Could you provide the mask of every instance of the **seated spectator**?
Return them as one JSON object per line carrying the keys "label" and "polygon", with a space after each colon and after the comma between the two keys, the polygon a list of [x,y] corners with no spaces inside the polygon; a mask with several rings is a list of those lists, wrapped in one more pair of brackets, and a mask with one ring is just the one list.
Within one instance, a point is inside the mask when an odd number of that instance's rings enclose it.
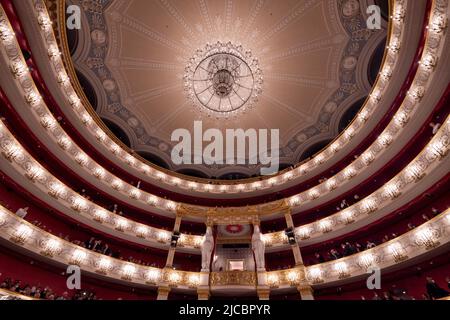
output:
{"label": "seated spectator", "polygon": [[449,292],[439,287],[437,283],[430,277],[427,277],[426,280],[426,286],[427,292],[429,296],[432,300],[440,299],[448,296],[449,294]]}
{"label": "seated spectator", "polygon": [[376,247],[376,244],[375,243],[368,240],[366,243],[366,249],[370,249]]}
{"label": "seated spectator", "polygon": [[411,223],[407,223],[409,224],[406,226],[408,226],[408,230],[412,230],[416,228],[417,227],[413,224]]}
{"label": "seated spectator", "polygon": [[19,208],[15,213],[17,216],[23,219],[25,218],[28,213],[29,207],[25,207],[23,208]]}
{"label": "seated spectator", "polygon": [[434,123],[432,122],[429,124],[432,129],[432,134],[435,135],[438,131],[441,126],[441,124],[439,123]]}

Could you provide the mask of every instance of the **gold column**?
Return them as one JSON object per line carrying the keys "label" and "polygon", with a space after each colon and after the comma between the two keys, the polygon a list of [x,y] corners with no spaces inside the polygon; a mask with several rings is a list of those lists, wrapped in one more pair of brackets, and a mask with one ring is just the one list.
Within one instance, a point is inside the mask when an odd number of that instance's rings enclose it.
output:
{"label": "gold column", "polygon": [[[165,267],[171,268],[173,265],[174,258],[176,250],[176,247],[170,247],[169,249]],[[173,230],[173,233],[178,232],[179,232],[181,224],[182,216],[182,215],[177,213]]]}
{"label": "gold column", "polygon": [[311,286],[309,284],[305,283],[306,284],[300,285],[296,288],[299,292],[302,300],[314,300],[313,290]]}
{"label": "gold column", "polygon": [[158,288],[158,293],[157,300],[168,300],[168,297],[171,290],[170,287],[166,286],[163,286]]}
{"label": "gold column", "polygon": [[197,291],[198,296],[198,300],[209,300],[210,294],[209,286],[205,288],[198,288]]}
{"label": "gold column", "polygon": [[270,298],[270,289],[266,288],[258,288],[257,291],[257,295],[258,293],[259,300],[269,300]]}

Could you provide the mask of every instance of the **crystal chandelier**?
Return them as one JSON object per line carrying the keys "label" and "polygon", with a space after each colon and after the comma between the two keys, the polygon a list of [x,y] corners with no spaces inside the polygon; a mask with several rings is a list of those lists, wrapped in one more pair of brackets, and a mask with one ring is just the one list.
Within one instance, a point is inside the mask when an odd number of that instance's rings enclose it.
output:
{"label": "crystal chandelier", "polygon": [[259,62],[257,58],[253,57],[251,51],[245,51],[241,45],[235,45],[230,42],[224,43],[219,41],[215,44],[207,44],[204,49],[197,50],[194,56],[190,60],[185,70],[184,81],[184,86],[188,96],[194,106],[211,117],[220,118],[228,118],[244,112],[252,108],[257,101],[262,91],[263,79],[263,73],[259,66]]}

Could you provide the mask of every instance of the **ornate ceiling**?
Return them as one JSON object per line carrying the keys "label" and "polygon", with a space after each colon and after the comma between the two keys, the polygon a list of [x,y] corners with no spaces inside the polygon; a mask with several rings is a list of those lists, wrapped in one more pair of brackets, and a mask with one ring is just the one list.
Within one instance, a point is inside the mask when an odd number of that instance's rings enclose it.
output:
{"label": "ornate ceiling", "polygon": [[[308,149],[333,139],[339,132],[339,126],[346,111],[367,95],[370,89],[368,74],[371,58],[386,35],[386,30],[371,31],[366,28],[366,1],[346,0],[283,0],[190,0],[122,0],[82,1],[72,0],[67,2],[81,4],[84,10],[83,21],[90,28],[82,28],[73,51],[73,61],[76,68],[91,85],[97,102],[96,110],[100,117],[120,128],[135,151],[154,155],[174,171],[193,169],[211,177],[222,177],[234,172],[249,176],[259,173],[259,166],[222,166],[193,165],[175,166],[169,158],[174,143],[170,141],[172,132],[179,128],[193,129],[194,120],[203,120],[203,128],[234,129],[280,129],[280,163],[288,165],[297,163]],[[225,121],[212,117],[193,106],[184,89],[185,68],[197,50],[217,41],[240,45],[257,57],[264,78],[261,93],[252,108]]]}

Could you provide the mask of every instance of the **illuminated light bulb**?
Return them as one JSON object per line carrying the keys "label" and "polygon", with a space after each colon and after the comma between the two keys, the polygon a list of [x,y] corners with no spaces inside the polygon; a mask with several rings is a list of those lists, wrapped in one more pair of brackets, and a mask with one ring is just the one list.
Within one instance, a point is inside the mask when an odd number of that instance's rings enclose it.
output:
{"label": "illuminated light bulb", "polygon": [[293,196],[295,197],[291,197],[289,201],[290,205],[292,206],[296,206],[300,204],[300,197],[298,196]]}
{"label": "illuminated light bulb", "polygon": [[69,263],[73,265],[81,266],[86,261],[88,256],[86,252],[85,251],[80,249],[76,249],[72,254],[71,258]]}
{"label": "illuminated light bulb", "polygon": [[153,206],[156,206],[158,203],[158,198],[155,196],[149,196],[148,201],[147,199],[147,203],[148,203]]}
{"label": "illuminated light bulb", "polygon": [[87,155],[84,152],[80,152],[76,155],[75,160],[79,165],[84,166],[88,163],[88,159]]}
{"label": "illuminated light bulb", "polygon": [[9,142],[11,143],[5,143],[4,147],[3,145],[4,152],[2,152],[2,154],[8,161],[12,162],[12,161],[20,158],[23,157],[23,148],[14,142]]}
{"label": "illuminated light bulb", "polygon": [[131,189],[129,193],[129,197],[133,199],[139,199],[141,195],[141,191],[139,189],[135,188]]}
{"label": "illuminated light bulb", "polygon": [[69,83],[70,82],[70,78],[68,76],[65,72],[60,72],[58,75],[58,83],[63,84],[61,85],[65,85]]}
{"label": "illuminated light bulb", "polygon": [[57,45],[51,45],[48,49],[48,56],[53,59],[58,57],[61,56],[61,53]]}
{"label": "illuminated light bulb", "polygon": [[415,181],[417,181],[421,179],[425,176],[425,172],[424,171],[417,163],[415,163],[408,165],[408,167],[406,169],[408,179]]}
{"label": "illuminated light bulb", "polygon": [[39,180],[43,177],[44,173],[44,170],[40,167],[36,165],[32,165],[27,171],[25,175],[26,175],[27,179],[28,177],[31,181],[36,182],[34,181]]}
{"label": "illuminated light bulb", "polygon": [[388,183],[384,188],[384,192],[389,198],[394,199],[400,196],[401,192],[399,188],[393,183]]}
{"label": "illuminated light bulb", "polygon": [[358,115],[358,120],[359,118],[362,122],[366,122],[367,121],[369,117],[369,113],[368,110],[365,109],[361,111]]}
{"label": "illuminated light bulb", "polygon": [[368,214],[372,213],[376,211],[378,207],[376,203],[376,200],[370,197],[365,199],[362,202],[362,212]]}
{"label": "illuminated light bulb", "polygon": [[380,76],[385,80],[389,80],[392,76],[392,70],[391,68],[387,66],[388,67],[386,67],[380,72]]}
{"label": "illuminated light bulb", "polygon": [[0,39],[5,42],[8,43],[14,40],[14,33],[6,22],[6,20],[4,23],[0,23]]}
{"label": "illuminated light bulb", "polygon": [[100,142],[104,142],[106,139],[106,135],[101,129],[97,129],[96,132],[96,136],[97,140],[102,141]]}
{"label": "illuminated light bulb", "polygon": [[394,118],[395,122],[398,126],[403,127],[408,123],[409,119],[409,118],[406,112],[402,111],[398,113],[397,113]]}
{"label": "illuminated light bulb", "polygon": [[75,197],[72,201],[71,208],[76,211],[79,212],[85,211],[87,207],[87,203],[85,199],[80,197]]}
{"label": "illuminated light bulb", "polygon": [[387,48],[391,53],[395,54],[399,52],[400,48],[400,42],[398,38],[392,38]]}
{"label": "illuminated light bulb", "polygon": [[356,170],[352,167],[354,166],[351,166],[347,167],[344,171],[344,175],[346,179],[350,179],[354,177],[356,174]]}
{"label": "illuminated light bulb", "polygon": [[432,249],[440,245],[440,242],[438,241],[439,235],[439,231],[426,227],[425,227],[415,232],[415,243],[419,246],[423,246],[428,250]]}
{"label": "illuminated light bulb", "polygon": [[169,276],[168,279],[169,277],[169,282],[171,282],[173,284],[177,284],[181,279],[181,277],[179,273],[177,272],[170,272]]}
{"label": "illuminated light bulb", "polygon": [[146,279],[147,282],[151,284],[156,284],[158,281],[160,277],[160,271],[157,269],[151,269],[147,271],[145,275]]}
{"label": "illuminated light bulb", "polygon": [[348,267],[347,263],[343,262],[338,262],[334,264],[333,268],[338,274],[338,278],[341,279],[347,278],[351,276],[350,275],[348,272]]}
{"label": "illuminated light bulb", "polygon": [[148,232],[149,232],[147,227],[145,226],[139,226],[136,230],[136,236],[140,238],[145,239],[145,238],[148,234]]}
{"label": "illuminated light bulb", "polygon": [[122,276],[121,278],[125,280],[131,280],[136,272],[136,268],[133,265],[129,264],[125,264],[122,269]]}
{"label": "illuminated light bulb", "polygon": [[369,150],[366,150],[362,155],[362,160],[366,166],[367,166],[372,163],[375,159],[375,156],[373,152]]}
{"label": "illuminated light bulb", "polygon": [[198,184],[195,182],[189,182],[188,186],[191,190],[195,190],[198,189]]}
{"label": "illuminated light bulb", "polygon": [[393,141],[393,137],[389,133],[385,133],[380,136],[379,135],[378,141],[382,146],[386,147],[390,145]]}
{"label": "illuminated light bulb", "polygon": [[86,112],[87,113],[83,113],[82,117],[81,115],[81,120],[84,125],[90,125],[93,121],[92,117]]}
{"label": "illuminated light bulb", "polygon": [[102,223],[106,221],[109,217],[109,215],[105,210],[101,209],[96,209],[98,210],[95,210],[93,218],[96,221]]}
{"label": "illuminated light bulb", "polygon": [[278,181],[277,178],[271,178],[268,180],[268,184],[272,186],[273,186],[278,183],[276,182]]}
{"label": "illuminated light bulb", "polygon": [[62,183],[58,182],[54,182],[50,184],[49,189],[49,195],[55,198],[63,197],[66,193],[66,189],[64,185]]}
{"label": "illuminated light bulb", "polygon": [[293,176],[292,172],[288,172],[283,175],[283,179],[284,181],[288,181],[292,179],[293,177]]}
{"label": "illuminated light bulb", "polygon": [[52,28],[52,22],[48,16],[42,13],[38,17],[38,23],[45,32],[51,28]]}
{"label": "illuminated light bulb", "polygon": [[348,209],[341,212],[342,220],[343,220],[345,224],[350,224],[354,222],[355,221],[354,216],[354,212],[350,209]]}
{"label": "illuminated light bulb", "polygon": [[103,168],[99,167],[98,167],[94,169],[93,175],[98,179],[103,179],[105,174],[105,170]]}
{"label": "illuminated light bulb", "polygon": [[157,237],[159,242],[165,242],[169,241],[169,233],[164,231],[159,231]]}
{"label": "illuminated light bulb", "polygon": [[360,265],[360,267],[366,270],[370,268],[375,262],[375,258],[373,254],[369,253],[365,253],[361,254],[358,261],[358,265]]}
{"label": "illuminated light bulb", "polygon": [[336,141],[332,143],[330,147],[330,150],[334,153],[338,152],[338,151],[341,147],[339,141]]}
{"label": "illuminated light bulb", "polygon": [[164,181],[166,179],[166,175],[164,173],[160,172],[157,173],[157,177],[160,181]]}
{"label": "illuminated light bulb", "polygon": [[393,15],[391,15],[391,19],[392,19],[397,22],[399,22],[403,20],[405,16],[406,13],[404,7],[403,8],[400,4],[396,6],[393,12]]}
{"label": "illuminated light bulb", "polygon": [[110,147],[111,152],[115,155],[119,154],[120,150],[120,148],[117,144],[113,142]]}
{"label": "illuminated light bulb", "polygon": [[47,129],[52,130],[56,127],[57,123],[55,119],[51,116],[49,115],[45,115],[41,117],[40,122],[43,127]]}
{"label": "illuminated light bulb", "polygon": [[355,136],[356,132],[353,126],[351,127],[350,127],[345,131],[344,136],[349,140],[350,140]]}
{"label": "illuminated light bulb", "polygon": [[33,91],[30,91],[25,97],[26,100],[29,105],[30,103],[30,106],[35,107],[40,104],[42,100],[41,96],[37,93]]}
{"label": "illuminated light bulb", "polygon": [[102,274],[106,275],[108,271],[112,269],[112,263],[111,259],[107,258],[101,258],[99,262],[97,264],[97,268],[96,272]]}
{"label": "illuminated light bulb", "polygon": [[268,275],[267,280],[270,287],[274,287],[278,286],[279,282],[279,276],[277,274],[273,273],[272,273]]}
{"label": "illuminated light bulb", "polygon": [[315,158],[315,161],[316,165],[322,164],[325,160],[325,155],[324,157],[323,153],[318,154]]}
{"label": "illuminated light bulb", "polygon": [[188,281],[191,287],[192,286],[198,286],[200,282],[200,278],[199,275],[195,274],[190,274],[188,280]]}
{"label": "illuminated light bulb", "polygon": [[439,34],[443,32],[447,27],[448,21],[445,15],[437,14],[436,14],[432,21],[427,27],[427,29],[435,33]]}
{"label": "illuminated light bulb", "polygon": [[80,106],[81,102],[81,101],[77,95],[75,94],[73,94],[69,96],[69,102],[72,107],[76,108]]}
{"label": "illuminated light bulb", "polygon": [[241,192],[245,190],[245,185],[244,184],[240,184],[238,185],[237,186],[237,190]]}
{"label": "illuminated light bulb", "polygon": [[65,150],[69,149],[72,144],[72,143],[68,137],[67,136],[63,136],[58,139],[58,145],[64,150]]}
{"label": "illuminated light bulb", "polygon": [[301,240],[305,240],[309,238],[310,238],[311,232],[311,228],[306,226],[304,226],[297,229],[297,233]]}
{"label": "illuminated light bulb", "polygon": [[256,182],[252,183],[252,188],[255,190],[257,190],[261,188],[262,184],[259,182]]}
{"label": "illuminated light bulb", "polygon": [[54,255],[59,254],[60,251],[61,253],[61,243],[59,240],[53,239],[49,239],[44,243],[43,250],[41,253],[47,256],[53,257]]}
{"label": "illuminated light bulb", "polygon": [[331,232],[332,228],[332,223],[329,219],[325,219],[319,222],[319,229],[323,232],[321,233],[326,233]]}
{"label": "illuminated light bulb", "polygon": [[423,67],[423,68],[427,70],[431,70],[436,66],[437,62],[435,57],[430,54],[429,54],[423,58],[419,63],[419,65]]}
{"label": "illuminated light bulb", "polygon": [[176,204],[172,201],[167,201],[166,204],[166,208],[170,210],[175,210],[176,208]]}
{"label": "illuminated light bulb", "polygon": [[335,190],[337,187],[337,183],[335,178],[331,178],[327,180],[325,184],[326,184],[326,188],[330,191]]}
{"label": "illuminated light bulb", "polygon": [[136,161],[134,157],[130,155],[127,155],[125,159],[127,164],[131,166],[135,166],[134,165]]}
{"label": "illuminated light bulb", "polygon": [[388,253],[392,255],[394,257],[394,261],[397,262],[397,263],[405,260],[408,259],[403,248],[401,244],[397,242],[393,242],[395,243],[390,244],[387,248]]}
{"label": "illuminated light bulb", "polygon": [[308,195],[310,200],[314,200],[318,198],[319,198],[320,194],[318,190],[315,188],[310,191],[309,191]]}
{"label": "illuminated light bulb", "polygon": [[181,180],[178,178],[175,177],[171,179],[172,183],[172,184],[176,186],[180,184]]}
{"label": "illuminated light bulb", "polygon": [[322,270],[318,267],[313,267],[308,270],[308,273],[309,277],[312,281],[312,283],[316,284],[321,283],[323,282],[322,275]]}
{"label": "illuminated light bulb", "polygon": [[[27,74],[28,72],[28,68],[24,62],[20,60],[18,60],[11,63],[11,71],[16,78],[20,78]],[[27,100],[28,102],[28,99]]]}
{"label": "illuminated light bulb", "polygon": [[129,228],[129,224],[127,220],[123,218],[119,218],[116,220],[116,224],[115,229],[119,231],[123,232]]}
{"label": "illuminated light bulb", "polygon": [[16,230],[11,238],[11,240],[15,242],[16,243],[23,245],[31,236],[33,232],[33,230],[28,226],[24,224],[20,224],[18,228]]}
{"label": "illuminated light bulb", "polygon": [[299,281],[299,276],[298,272],[291,270],[293,271],[289,271],[287,275],[287,279],[291,284],[292,285]]}
{"label": "illuminated light bulb", "polygon": [[381,99],[381,94],[380,90],[374,90],[370,95],[370,97],[374,103],[378,103]]}
{"label": "illuminated light bulb", "polygon": [[119,191],[123,186],[123,182],[117,178],[113,180],[111,184],[112,188]]}
{"label": "illuminated light bulb", "polygon": [[444,158],[448,153],[448,146],[444,142],[443,140],[439,140],[431,143],[427,149],[427,151],[432,157],[440,159]]}
{"label": "illuminated light bulb", "polygon": [[422,87],[417,87],[413,89],[408,91],[408,95],[413,101],[414,102],[419,102],[423,97],[425,93],[425,89]]}

